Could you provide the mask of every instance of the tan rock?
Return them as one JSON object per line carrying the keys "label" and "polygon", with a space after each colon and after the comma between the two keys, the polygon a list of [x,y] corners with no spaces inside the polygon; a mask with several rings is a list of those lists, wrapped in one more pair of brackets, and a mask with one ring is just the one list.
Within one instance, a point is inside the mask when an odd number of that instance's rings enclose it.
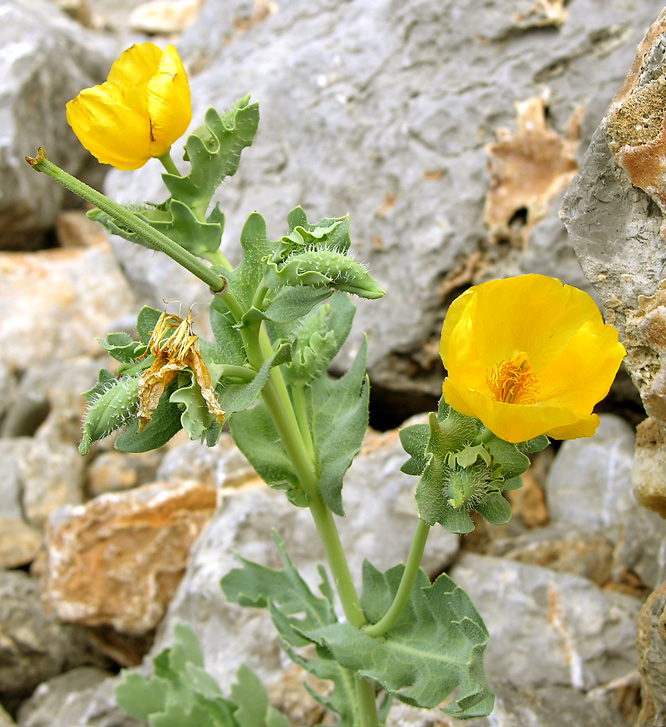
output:
{"label": "tan rock", "polygon": [[641,693],[642,701],[642,708],[635,723],[636,727],[661,727],[666,721],[666,581],[650,595],[643,607],[638,618],[637,634],[638,668],[643,680]]}
{"label": "tan rock", "polygon": [[29,525],[21,520],[5,518],[0,518],[0,568],[11,569],[22,567],[32,562],[41,548],[43,539],[41,531]]}
{"label": "tan rock", "polygon": [[657,513],[666,519],[666,482],[663,475],[666,465],[666,440],[662,427],[649,417],[637,426],[636,452],[631,475],[634,497],[639,504]]}
{"label": "tan rock", "polygon": [[129,17],[129,25],[132,30],[152,34],[168,34],[177,33],[183,30],[193,22],[197,15],[201,6],[201,0],[154,0],[140,5],[133,10]]}
{"label": "tan rock", "polygon": [[61,620],[89,625],[109,625],[123,633],[142,634],[156,627],[184,573],[190,547],[213,513],[216,499],[215,489],[193,481],[149,484],[127,492],[102,495],[82,507],[60,509],[50,520],[46,535],[48,560],[43,585],[43,596],[47,605]]}
{"label": "tan rock", "polygon": [[54,249],[31,253],[0,253],[0,273],[3,283],[0,289],[0,349],[7,364],[20,370],[55,359],[68,360],[85,355],[97,356],[100,350],[95,338],[104,335],[112,322],[133,310],[133,299],[126,281],[107,246],[98,246],[85,249]]}
{"label": "tan rock", "polygon": [[154,481],[156,471],[162,457],[161,451],[154,450],[149,452],[128,454],[115,451],[104,452],[95,458],[86,470],[87,482],[87,494],[92,498],[110,492],[126,490]]}
{"label": "tan rock", "polygon": [[89,219],[84,212],[77,210],[68,210],[60,213],[56,221],[56,235],[59,245],[64,248],[74,247],[79,248],[84,248],[101,245],[106,246],[107,242],[106,233],[101,225]]}

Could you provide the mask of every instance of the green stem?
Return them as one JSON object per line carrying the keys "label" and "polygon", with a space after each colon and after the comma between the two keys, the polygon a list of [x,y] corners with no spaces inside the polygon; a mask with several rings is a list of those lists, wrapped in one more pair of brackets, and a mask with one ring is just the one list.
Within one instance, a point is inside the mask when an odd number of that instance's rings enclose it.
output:
{"label": "green stem", "polygon": [[378,727],[378,719],[375,690],[371,684],[359,676],[355,674],[355,682],[357,702],[359,709],[360,723],[360,727]]}
{"label": "green stem", "polygon": [[222,267],[230,271],[233,269],[231,265],[224,254],[219,249],[211,252],[203,252],[202,257],[209,261],[212,265]]}
{"label": "green stem", "polygon": [[410,549],[407,561],[399,587],[393,602],[384,616],[375,624],[366,627],[363,632],[372,637],[380,637],[392,628],[399,619],[410,597],[419,569],[430,528],[428,524],[419,518]]}
{"label": "green stem", "polygon": [[181,176],[170,154],[171,147],[161,156],[157,157],[164,167],[168,174],[179,177]]}
{"label": "green stem", "polygon": [[64,171],[47,159],[44,150],[40,147],[36,158],[26,158],[27,162],[36,170],[45,174],[83,199],[96,206],[125,227],[139,235],[156,249],[167,255],[204,282],[215,292],[223,291],[226,285],[226,280],[213,272],[195,256],[154,228],[141,218]]}
{"label": "green stem", "polygon": [[302,435],[310,457],[314,462],[315,456],[315,451],[308,420],[305,398],[304,385],[300,384],[292,386],[292,391],[294,408],[300,431]]}
{"label": "green stem", "polygon": [[256,377],[256,372],[253,371],[246,367],[228,364],[224,364],[221,368],[220,378],[225,378],[236,379],[246,383],[251,381]]}

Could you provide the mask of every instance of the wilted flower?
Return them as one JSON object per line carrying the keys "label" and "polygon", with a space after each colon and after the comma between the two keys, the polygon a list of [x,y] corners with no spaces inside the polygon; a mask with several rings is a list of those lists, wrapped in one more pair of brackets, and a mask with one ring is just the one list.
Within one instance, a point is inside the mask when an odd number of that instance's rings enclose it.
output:
{"label": "wilted flower", "polygon": [[191,120],[190,94],[187,76],[175,47],[169,44],[163,51],[151,42],[132,45],[113,63],[107,81],[100,85],[84,90],[66,105],[67,121],[84,147],[101,162],[122,170],[138,169],[152,157],[162,156],[185,131]]}
{"label": "wilted flower", "polygon": [[545,434],[559,440],[592,436],[599,422],[592,409],[607,393],[625,353],[614,327],[604,324],[597,306],[587,294],[555,279],[539,275],[525,275],[498,281],[491,281],[471,288],[453,302],[444,321],[439,352],[449,375],[443,384],[444,401],[460,413],[480,419],[489,430],[505,441],[517,443]]}

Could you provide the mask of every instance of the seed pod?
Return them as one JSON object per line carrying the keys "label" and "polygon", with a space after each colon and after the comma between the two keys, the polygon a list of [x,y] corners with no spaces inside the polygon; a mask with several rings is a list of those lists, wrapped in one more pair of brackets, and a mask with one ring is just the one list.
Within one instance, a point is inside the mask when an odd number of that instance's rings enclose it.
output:
{"label": "seed pod", "polygon": [[86,396],[89,406],[84,418],[82,438],[78,448],[82,455],[87,454],[90,444],[94,441],[102,439],[131,420],[136,414],[138,407],[138,395],[137,391],[139,376],[127,376],[117,380],[100,381]]}

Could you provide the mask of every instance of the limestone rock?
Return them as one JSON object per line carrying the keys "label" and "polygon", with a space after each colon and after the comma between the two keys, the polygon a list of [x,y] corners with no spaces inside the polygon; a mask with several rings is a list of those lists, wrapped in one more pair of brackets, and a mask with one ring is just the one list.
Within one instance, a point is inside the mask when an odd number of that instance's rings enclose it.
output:
{"label": "limestone rock", "polygon": [[491,639],[485,653],[485,666],[490,681],[499,680],[507,681],[517,688],[564,687],[585,691],[626,675],[636,669],[635,624],[641,605],[640,600],[624,594],[602,590],[584,578],[539,567],[487,556],[464,554],[451,571],[451,576],[471,597],[487,626]]}
{"label": "limestone rock", "polygon": [[140,727],[143,723],[129,717],[114,704],[113,690],[118,680],[111,678],[109,673],[97,668],[80,667],[49,680],[40,685],[31,697],[22,704],[18,714],[18,727],[98,727]]}
{"label": "limestone rock", "polygon": [[132,30],[152,34],[171,34],[180,32],[190,25],[195,19],[201,6],[202,0],[152,0],[136,6],[129,15],[128,22]]}
{"label": "limestone rock", "polygon": [[[44,175],[35,173],[23,160],[26,155],[34,156],[38,146],[43,146],[53,161],[75,175],[80,175],[92,159],[67,126],[64,105],[81,90],[104,80],[116,51],[114,41],[90,33],[61,13],[53,3],[42,0],[13,0],[0,6],[0,60],[3,70],[3,81],[0,90],[0,107],[3,111],[0,126],[0,249],[31,249],[42,246],[44,232],[52,227],[65,199],[65,189]],[[85,175],[90,183],[99,183],[102,177],[97,166],[97,173]]]}
{"label": "limestone rock", "polygon": [[666,722],[666,583],[662,583],[650,596],[641,610],[638,623],[637,636],[637,645],[640,671],[643,678],[642,698],[643,704],[635,727],[658,727]]}
{"label": "limestone rock", "polygon": [[0,705],[0,727],[15,727],[15,722]]}
{"label": "limestone rock", "polygon": [[26,519],[32,524],[38,527],[43,527],[50,513],[56,509],[68,505],[77,505],[83,502],[84,472],[84,463],[75,446],[71,444],[51,443],[36,439],[32,439],[24,457],[19,458],[18,467],[22,485],[22,504]]}
{"label": "limestone rock", "polygon": [[[558,198],[542,199],[545,216],[532,227],[525,250],[492,243],[482,215],[491,184],[486,146],[496,142],[498,128],[518,129],[515,104],[539,97],[547,98],[546,134],[563,140],[554,166],[572,173],[572,147],[568,127],[575,110],[583,106],[577,162],[629,66],[637,42],[662,7],[662,0],[628,4],[578,0],[564,8],[560,0],[482,3],[466,0],[455,2],[455,20],[441,5],[415,0],[400,3],[399,12],[391,0],[355,4],[339,0],[294,0],[288,3],[207,0],[197,20],[182,35],[178,46],[197,74],[191,77],[194,128],[209,105],[222,109],[247,92],[260,102],[262,121],[255,145],[244,153],[239,174],[222,186],[216,198],[227,215],[223,250],[234,263],[238,258],[238,234],[249,211],[256,209],[267,219],[268,235],[275,239],[284,232],[287,210],[301,203],[311,220],[350,212],[353,247],[387,293],[380,301],[361,301],[350,339],[336,365],[346,370],[366,330],[369,337],[369,372],[376,389],[393,394],[406,411],[422,405],[424,395],[438,396],[443,374],[436,346],[445,309],[462,287],[486,279],[529,271],[554,275],[568,283],[588,288],[557,214]],[[165,295],[190,302],[189,276],[147,251],[117,241],[113,243],[141,300],[155,304]],[[121,201],[160,200],[165,196],[157,161],[133,173],[110,173],[106,192]],[[512,223],[519,236],[525,217],[519,208]],[[525,161],[539,164],[536,154]]]}
{"label": "limestone rock", "polygon": [[624,420],[612,414],[601,414],[599,427],[592,438],[565,441],[555,457],[546,482],[546,500],[551,521],[577,525],[589,531],[613,528],[618,539],[619,513],[623,501],[631,497],[631,476],[635,439],[633,430]]}
{"label": "limestone rock", "polygon": [[56,219],[56,235],[59,246],[64,248],[71,247],[82,248],[106,244],[106,234],[101,226],[88,218],[83,211],[75,210],[68,210],[59,213]]}
{"label": "limestone rock", "polygon": [[637,503],[659,514],[662,518],[666,518],[666,483],[663,476],[664,469],[666,465],[666,438],[662,429],[656,421],[648,418],[637,427],[637,433],[635,457],[632,473],[633,492]]}
{"label": "limestone rock", "polygon": [[0,294],[0,348],[4,362],[21,370],[56,359],[70,360],[82,355],[95,356],[99,354],[99,345],[94,338],[104,335],[110,322],[133,306],[133,300],[125,280],[113,262],[107,246],[84,249],[56,249],[33,253],[0,253],[0,273],[4,282]]}
{"label": "limestone rock", "polygon": [[19,519],[0,518],[0,568],[7,569],[18,568],[30,564],[36,557],[42,546],[43,538],[40,530]]}
{"label": "limestone rock", "polygon": [[126,492],[103,495],[78,508],[62,508],[53,514],[47,529],[47,562],[43,588],[45,603],[61,620],[89,625],[110,625],[120,632],[139,635],[155,628],[184,573],[190,547],[212,514],[215,504],[215,490],[194,481],[172,483],[155,483]]}
{"label": "limestone rock", "polygon": [[[165,478],[156,477],[157,468],[162,458],[162,453],[156,449],[150,452],[131,454],[123,453],[116,451],[101,452],[86,469],[87,486],[86,490],[89,497],[93,498],[106,493],[130,489]],[[198,443],[199,449],[204,448]]]}
{"label": "limestone rock", "polygon": [[60,624],[46,614],[40,600],[38,582],[21,571],[0,571],[0,698],[11,696],[27,696],[42,682],[76,666],[88,663],[106,664],[93,653],[84,633],[76,627]]}

